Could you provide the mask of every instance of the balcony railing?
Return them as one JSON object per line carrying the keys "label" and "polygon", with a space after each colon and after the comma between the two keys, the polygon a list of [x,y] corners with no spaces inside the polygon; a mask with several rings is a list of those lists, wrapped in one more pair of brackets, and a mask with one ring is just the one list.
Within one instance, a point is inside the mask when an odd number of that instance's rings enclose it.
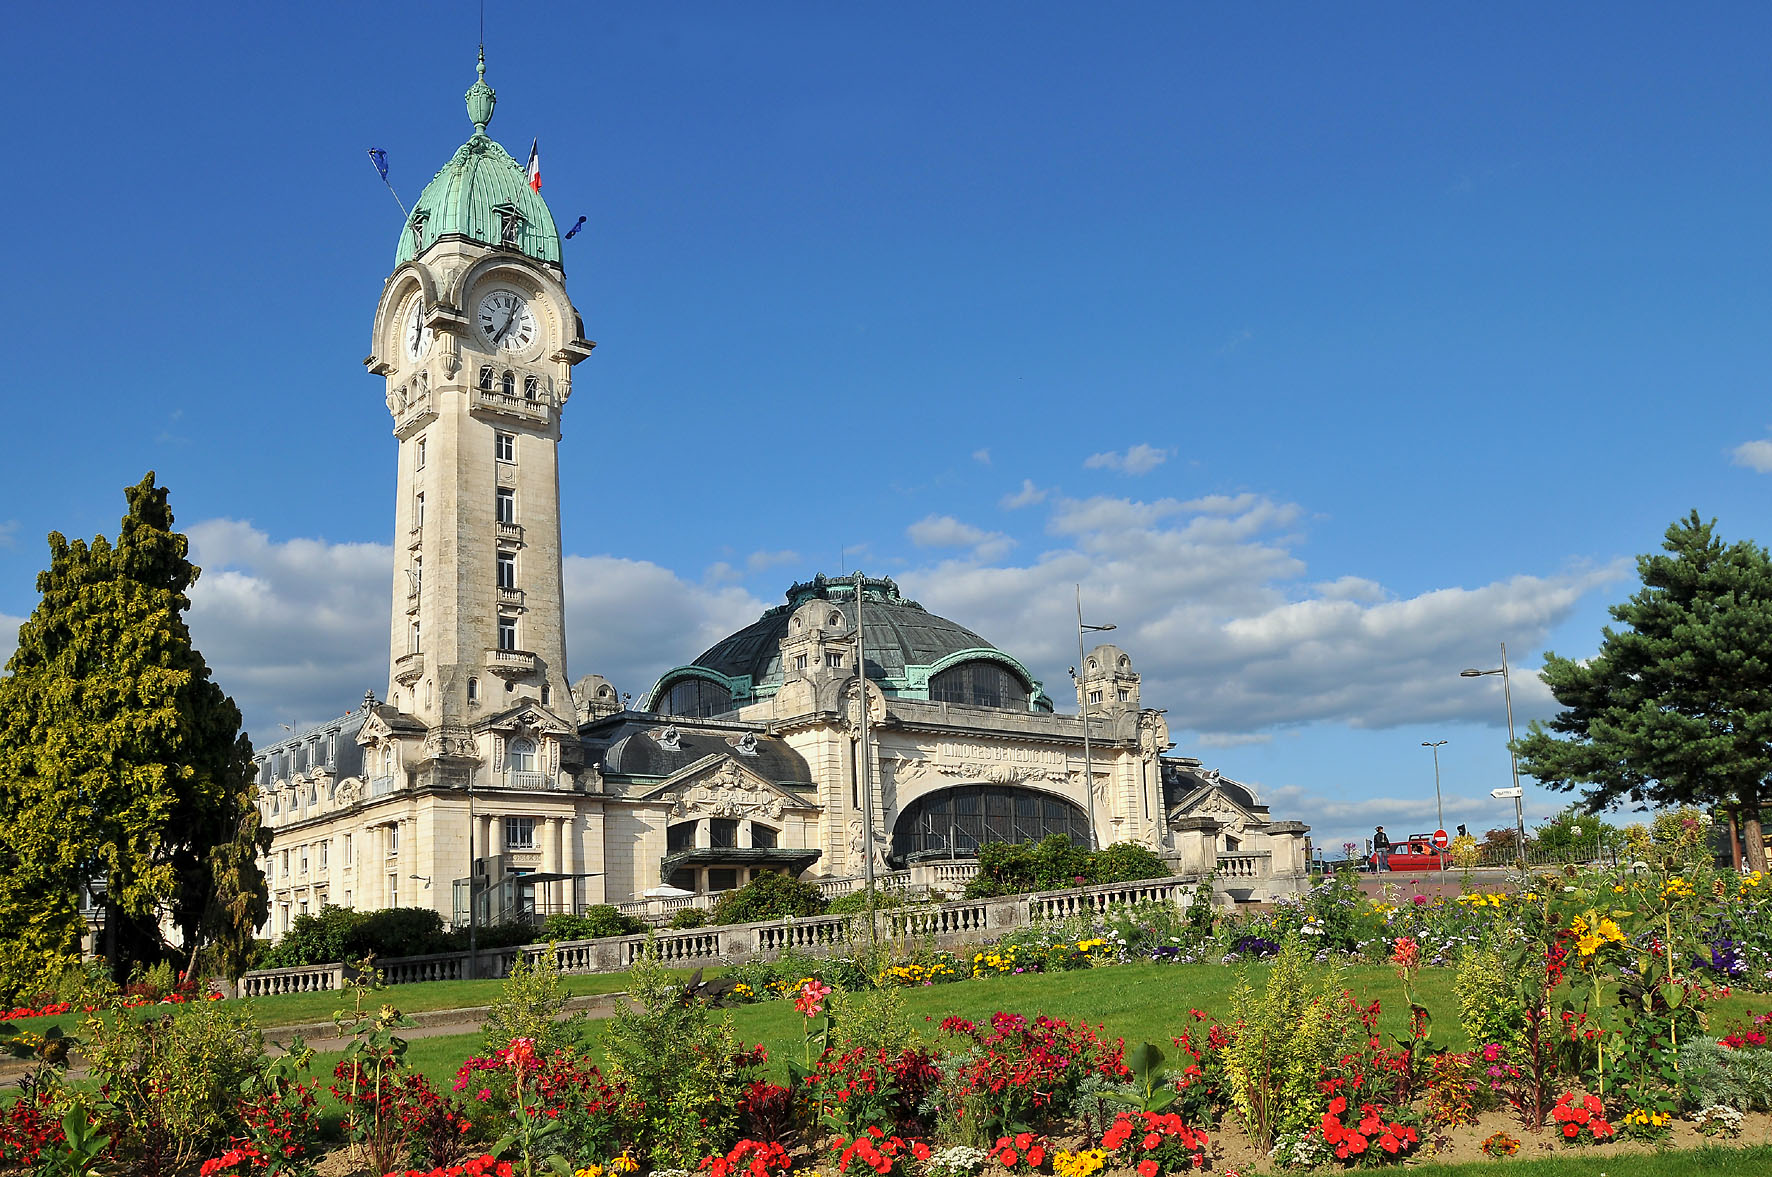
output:
{"label": "balcony railing", "polygon": [[522,605],[524,600],[524,591],[518,588],[499,586],[498,591],[498,599],[501,604],[507,604]]}
{"label": "balcony railing", "polygon": [[499,521],[497,525],[497,538],[501,540],[509,540],[518,543],[522,543],[524,534],[522,525],[512,522]]}
{"label": "balcony railing", "polygon": [[496,674],[509,677],[521,677],[535,673],[537,666],[537,658],[533,652],[519,650],[487,649],[485,655],[485,664],[487,669]]}
{"label": "balcony railing", "polygon": [[424,674],[424,655],[418,651],[399,656],[394,665],[394,678],[404,684],[410,684],[418,680]]}
{"label": "balcony railing", "polygon": [[378,776],[370,778],[369,785],[369,796],[374,797],[386,795],[394,791],[395,783],[395,778],[391,776]]}
{"label": "balcony railing", "polygon": [[517,789],[534,790],[552,790],[555,786],[555,777],[551,774],[532,771],[506,771],[505,776],[505,787]]}

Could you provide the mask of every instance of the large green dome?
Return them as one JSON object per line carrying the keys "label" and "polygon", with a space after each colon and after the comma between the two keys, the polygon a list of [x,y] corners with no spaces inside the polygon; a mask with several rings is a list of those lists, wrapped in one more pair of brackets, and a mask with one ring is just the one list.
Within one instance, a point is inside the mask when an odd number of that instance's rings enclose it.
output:
{"label": "large green dome", "polygon": [[530,258],[558,265],[561,259],[560,239],[550,210],[540,195],[527,184],[523,166],[484,132],[495,107],[496,93],[484,80],[485,63],[483,53],[479,63],[479,78],[466,94],[469,115],[475,126],[474,133],[425,187],[413,208],[397,248],[396,265],[412,259],[439,240],[453,235],[489,246],[501,246],[506,213],[514,208],[520,221],[510,245]]}

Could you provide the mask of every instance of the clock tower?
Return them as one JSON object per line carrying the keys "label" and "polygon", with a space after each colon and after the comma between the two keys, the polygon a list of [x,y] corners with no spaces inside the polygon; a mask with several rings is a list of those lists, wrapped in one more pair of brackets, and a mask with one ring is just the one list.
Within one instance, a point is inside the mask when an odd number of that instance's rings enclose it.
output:
{"label": "clock tower", "polygon": [[460,784],[488,749],[476,750],[489,724],[523,706],[572,722],[564,632],[557,450],[574,367],[592,351],[564,284],[560,240],[551,212],[516,160],[485,133],[496,106],[481,53],[478,78],[465,95],[473,133],[421,193],[405,225],[375,316],[368,370],[383,377],[398,445],[388,704],[426,733],[401,763],[415,786]]}

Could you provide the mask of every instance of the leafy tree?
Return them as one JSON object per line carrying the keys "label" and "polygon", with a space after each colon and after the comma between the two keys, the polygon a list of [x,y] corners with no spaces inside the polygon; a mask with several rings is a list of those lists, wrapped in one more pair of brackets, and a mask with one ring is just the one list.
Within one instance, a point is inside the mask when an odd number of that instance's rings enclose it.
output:
{"label": "leafy tree", "polygon": [[108,930],[104,943],[117,976],[128,976],[130,964],[171,956],[161,920],[177,932],[192,964],[203,947],[215,966],[238,972],[252,949],[252,930],[266,916],[268,896],[257,860],[269,842],[261,828],[250,749],[237,707],[212,680],[183,620],[198,571],[187,559],[188,541],[174,529],[166,493],[151,474],[125,492],[129,507],[114,546],[102,536],[88,543],[50,534],[50,567],[37,579],[41,602],[19,632],[19,644],[0,681],[0,940],[11,948],[0,960],[0,994],[19,994],[78,954],[82,923],[77,904],[79,887],[103,878]]}
{"label": "leafy tree", "polygon": [[1767,869],[1760,817],[1772,769],[1772,560],[1765,549],[1747,540],[1725,545],[1695,511],[1667,529],[1662,552],[1638,558],[1642,589],[1609,612],[1621,628],[1606,627],[1598,654],[1587,661],[1546,654],[1542,677],[1564,709],[1547,725],[1536,722],[1517,745],[1522,769],[1555,789],[1581,790],[1583,807],[1592,814],[1623,800],[1656,805],[1731,806],[1740,809],[1749,867]]}

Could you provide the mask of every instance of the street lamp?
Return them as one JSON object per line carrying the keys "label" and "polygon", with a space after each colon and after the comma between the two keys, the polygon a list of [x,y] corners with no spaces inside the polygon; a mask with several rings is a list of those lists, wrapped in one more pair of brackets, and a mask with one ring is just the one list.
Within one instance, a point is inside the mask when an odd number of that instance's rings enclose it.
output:
{"label": "street lamp", "polygon": [[1439,747],[1449,743],[1445,740],[1429,742],[1422,742],[1422,746],[1430,748],[1433,753],[1435,776],[1436,800],[1438,816],[1438,822],[1437,829],[1443,831],[1445,827],[1437,751]]}
{"label": "street lamp", "polygon": [[1522,796],[1518,775],[1517,755],[1514,751],[1514,729],[1511,705],[1511,683],[1505,641],[1501,644],[1502,664],[1499,668],[1484,670],[1468,668],[1460,672],[1461,677],[1474,678],[1498,674],[1503,677],[1507,716],[1510,758],[1512,770],[1512,787],[1510,792],[1515,804],[1519,864],[1523,872],[1527,868]]}
{"label": "street lamp", "polygon": [[1084,623],[1081,608],[1080,583],[1076,587],[1076,603],[1078,634],[1078,682],[1084,758],[1084,783],[1088,807],[1090,850],[1098,848],[1095,808],[1093,798],[1093,767],[1089,725],[1089,706],[1086,665],[1084,651],[1084,632],[1104,632],[1116,629],[1115,624],[1089,625]]}

